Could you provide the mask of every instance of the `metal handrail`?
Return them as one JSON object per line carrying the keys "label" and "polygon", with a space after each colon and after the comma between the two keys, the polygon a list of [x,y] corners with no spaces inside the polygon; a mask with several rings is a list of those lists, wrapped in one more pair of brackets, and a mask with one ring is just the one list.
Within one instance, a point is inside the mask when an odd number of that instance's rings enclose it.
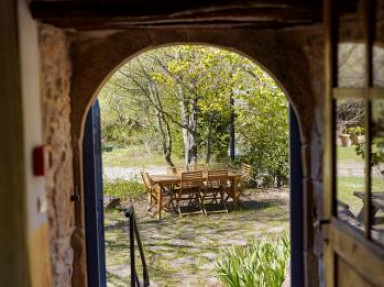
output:
{"label": "metal handrail", "polygon": [[150,286],[148,271],[145,258],[142,244],[137,223],[133,205],[131,204],[125,209],[125,215],[129,220],[129,230],[130,248],[131,270],[131,287],[141,287],[139,279],[137,274],[135,262],[135,238],[136,240],[142,265],[143,275],[143,287],[147,287]]}

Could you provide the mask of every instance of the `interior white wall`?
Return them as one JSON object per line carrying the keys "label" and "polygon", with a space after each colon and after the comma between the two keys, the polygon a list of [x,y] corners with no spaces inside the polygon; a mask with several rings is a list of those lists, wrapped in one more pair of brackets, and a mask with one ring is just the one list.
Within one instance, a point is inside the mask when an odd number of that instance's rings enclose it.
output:
{"label": "interior white wall", "polygon": [[28,7],[28,1],[24,0],[19,0],[18,4],[19,37],[21,65],[22,96],[23,102],[24,140],[25,172],[25,177],[28,207],[28,221],[29,231],[32,232],[47,222],[46,207],[45,181],[43,177],[37,177],[33,175],[33,165],[32,158],[33,148],[43,143],[42,126],[42,110],[40,80],[40,63],[38,39],[38,31],[37,22],[32,19]]}

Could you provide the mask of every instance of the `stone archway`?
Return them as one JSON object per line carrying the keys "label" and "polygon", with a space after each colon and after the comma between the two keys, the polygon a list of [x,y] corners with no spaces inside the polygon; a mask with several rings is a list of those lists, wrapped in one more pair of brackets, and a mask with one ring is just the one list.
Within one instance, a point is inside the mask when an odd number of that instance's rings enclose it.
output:
{"label": "stone archway", "polygon": [[[299,36],[302,31],[293,29],[288,31],[256,30],[208,30],[204,31],[183,29],[175,31],[161,30],[154,32],[147,30],[134,30],[122,32],[84,32],[77,34],[72,44],[72,58],[73,69],[71,92],[71,134],[72,140],[74,183],[80,197],[75,209],[76,217],[76,229],[72,237],[72,244],[75,250],[74,275],[73,280],[75,286],[83,286],[86,278],[84,210],[82,198],[82,141],[85,118],[88,110],[100,88],[112,73],[129,59],[145,50],[160,46],[183,43],[212,45],[225,48],[244,55],[266,69],[283,88],[295,110],[301,129],[301,138],[302,154],[304,159],[303,174],[304,193],[307,194],[305,201],[306,208],[304,216],[308,221],[304,228],[306,234],[307,272],[311,274],[312,280],[316,280],[317,268],[316,258],[312,252],[314,233],[312,225],[314,213],[313,190],[317,180],[321,183],[321,172],[317,171],[315,178],[311,175],[313,171],[311,159],[311,155],[321,144],[320,138],[313,136],[313,131],[317,131],[319,127],[314,126],[316,107],[319,103],[321,92],[320,87],[322,78],[312,68],[321,66],[321,59],[316,59],[322,48],[318,43],[310,41],[319,37],[316,29],[308,32],[306,37]],[[321,157],[321,152],[314,157]]]}

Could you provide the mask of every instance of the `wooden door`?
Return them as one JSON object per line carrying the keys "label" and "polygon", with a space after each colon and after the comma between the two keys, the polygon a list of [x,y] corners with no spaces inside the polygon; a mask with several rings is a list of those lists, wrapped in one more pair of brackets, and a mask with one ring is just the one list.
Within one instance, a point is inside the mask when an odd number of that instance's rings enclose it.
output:
{"label": "wooden door", "polygon": [[105,245],[104,230],[103,188],[102,173],[100,116],[100,108],[97,99],[89,111],[87,116],[83,140],[84,186],[85,212],[86,226],[87,262],[88,285],[94,287],[106,287],[106,281]]}
{"label": "wooden door", "polygon": [[326,86],[324,123],[325,127],[324,182],[325,187],[324,210],[325,219],[320,224],[324,232],[325,242],[325,265],[326,287],[345,287],[384,286],[384,167],[384,65],[383,38],[378,29],[380,15],[383,1],[364,0],[360,1],[341,0],[341,1],[326,0],[324,9],[325,27],[325,67],[326,71],[325,82]]}

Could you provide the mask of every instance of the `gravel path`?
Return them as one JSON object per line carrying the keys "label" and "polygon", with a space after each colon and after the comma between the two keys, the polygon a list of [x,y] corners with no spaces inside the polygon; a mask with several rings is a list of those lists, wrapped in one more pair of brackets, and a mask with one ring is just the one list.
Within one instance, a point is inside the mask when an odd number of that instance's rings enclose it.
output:
{"label": "gravel path", "polygon": [[[143,168],[139,167],[103,167],[103,174],[104,178],[111,180],[119,179],[130,180],[136,180],[140,179],[140,172]],[[162,166],[150,166],[145,168],[144,169],[147,173],[151,174],[165,174],[166,172],[166,167]]]}
{"label": "gravel path", "polygon": [[[337,169],[337,173],[339,176],[350,177],[364,177],[364,164],[360,163],[342,163]],[[379,169],[377,168],[372,168],[373,176],[381,177],[382,176]]]}
{"label": "gravel path", "polygon": [[[104,167],[103,172],[104,178],[111,180],[119,179],[130,180],[135,180],[140,178],[140,172],[143,168],[139,167]],[[340,165],[337,170],[338,171],[338,175],[348,177],[364,177],[364,168],[363,164],[357,163],[343,163],[341,167]],[[162,166],[148,166],[144,170],[150,174],[166,174],[166,167]],[[380,174],[377,174],[378,177]]]}

